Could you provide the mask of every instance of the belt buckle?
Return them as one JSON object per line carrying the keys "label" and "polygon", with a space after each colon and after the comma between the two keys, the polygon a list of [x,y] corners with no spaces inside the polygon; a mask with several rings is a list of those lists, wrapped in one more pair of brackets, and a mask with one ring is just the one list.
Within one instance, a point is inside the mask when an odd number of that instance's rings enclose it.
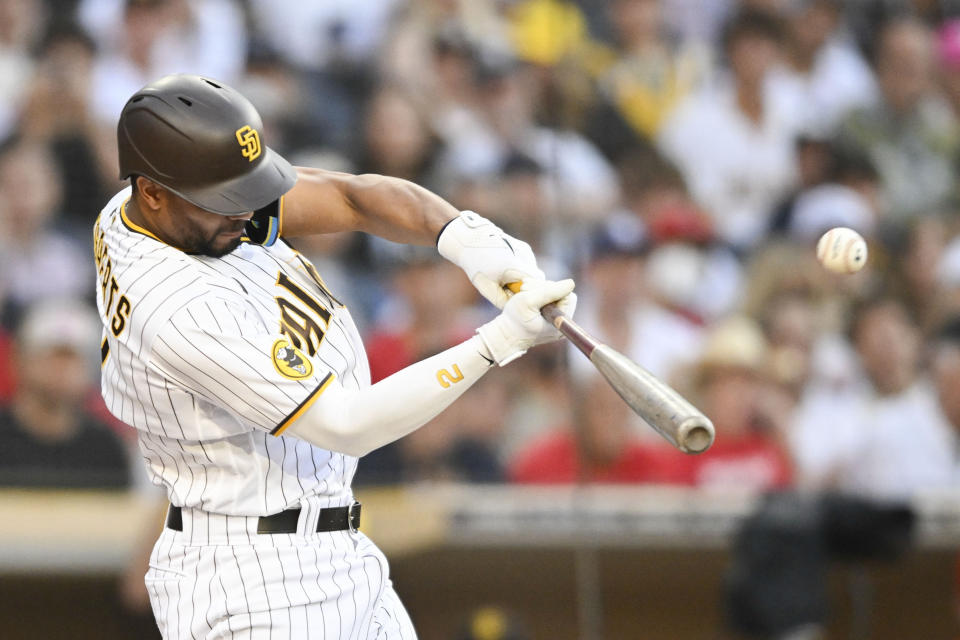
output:
{"label": "belt buckle", "polygon": [[348,528],[351,533],[357,533],[360,522],[361,508],[362,506],[360,502],[355,500],[348,508],[347,519]]}

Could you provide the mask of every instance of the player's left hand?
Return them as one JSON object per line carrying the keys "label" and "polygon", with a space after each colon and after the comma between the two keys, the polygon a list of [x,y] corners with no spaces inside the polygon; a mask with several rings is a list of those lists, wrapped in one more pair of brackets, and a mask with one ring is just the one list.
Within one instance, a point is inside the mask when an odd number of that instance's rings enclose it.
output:
{"label": "player's left hand", "polygon": [[494,362],[503,366],[524,354],[531,347],[561,339],[559,331],[541,315],[540,308],[554,301],[566,316],[571,317],[575,310],[577,299],[573,292],[574,280],[568,279],[556,282],[548,281],[527,281],[522,287],[508,302],[500,315],[478,328],[477,332]]}
{"label": "player's left hand", "polygon": [[545,274],[537,265],[535,257],[530,245],[507,234],[487,219],[471,211],[465,211],[447,225],[439,236],[437,244],[439,253],[462,269],[479,292],[501,310],[512,294],[503,288],[510,283],[545,280]]}

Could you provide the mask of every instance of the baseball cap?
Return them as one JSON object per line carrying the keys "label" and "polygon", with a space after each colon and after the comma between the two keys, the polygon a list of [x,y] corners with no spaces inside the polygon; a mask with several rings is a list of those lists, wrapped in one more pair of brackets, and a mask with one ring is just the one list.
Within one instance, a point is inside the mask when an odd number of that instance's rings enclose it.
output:
{"label": "baseball cap", "polygon": [[715,236],[713,225],[707,215],[690,203],[676,203],[657,208],[648,215],[647,222],[651,243],[660,244],[672,242],[687,242],[695,244],[707,244],[714,240]]}
{"label": "baseball cap", "polygon": [[613,214],[595,228],[589,238],[589,256],[590,260],[618,256],[637,256],[642,255],[649,249],[647,231],[641,220],[633,214],[626,212],[618,212]]}
{"label": "baseball cap", "polygon": [[36,303],[27,309],[18,326],[16,333],[16,343],[20,349],[32,353],[58,348],[67,348],[86,358],[95,360],[100,340],[100,321],[91,306],[79,300],[71,299],[52,299]]}
{"label": "baseball cap", "polygon": [[854,189],[843,185],[833,184],[825,184],[804,191],[796,198],[793,218],[791,222],[791,230],[797,237],[807,240],[814,240],[828,229],[840,226],[852,228],[869,237],[874,233],[877,222],[875,213],[869,201]]}
{"label": "baseball cap", "polygon": [[768,344],[758,323],[749,317],[741,315],[732,315],[722,320],[708,331],[697,368],[700,379],[711,371],[724,370],[738,370],[763,376],[767,371],[769,351]]}

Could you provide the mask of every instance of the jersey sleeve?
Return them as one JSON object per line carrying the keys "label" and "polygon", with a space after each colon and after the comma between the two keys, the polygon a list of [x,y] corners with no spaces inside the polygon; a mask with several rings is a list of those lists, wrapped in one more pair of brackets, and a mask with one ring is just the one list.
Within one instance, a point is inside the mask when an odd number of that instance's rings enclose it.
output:
{"label": "jersey sleeve", "polygon": [[280,431],[305,411],[334,380],[333,372],[315,363],[276,327],[267,327],[253,311],[240,303],[219,298],[193,302],[176,312],[155,336],[150,363],[176,385],[227,411],[242,421],[260,429],[275,433]]}

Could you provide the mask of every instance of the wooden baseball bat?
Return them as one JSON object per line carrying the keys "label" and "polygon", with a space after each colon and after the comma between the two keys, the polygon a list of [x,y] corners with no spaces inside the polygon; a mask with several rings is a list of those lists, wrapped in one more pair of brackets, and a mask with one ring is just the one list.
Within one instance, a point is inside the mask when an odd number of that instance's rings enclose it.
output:
{"label": "wooden baseball bat", "polygon": [[[541,308],[541,314],[589,359],[612,387],[637,415],[642,418],[676,448],[685,453],[696,454],[707,450],[713,443],[716,432],[711,421],[676,391],[639,365],[609,346],[600,342],[563,313],[554,302]],[[507,288],[515,292],[520,290],[520,283],[510,283]]]}

